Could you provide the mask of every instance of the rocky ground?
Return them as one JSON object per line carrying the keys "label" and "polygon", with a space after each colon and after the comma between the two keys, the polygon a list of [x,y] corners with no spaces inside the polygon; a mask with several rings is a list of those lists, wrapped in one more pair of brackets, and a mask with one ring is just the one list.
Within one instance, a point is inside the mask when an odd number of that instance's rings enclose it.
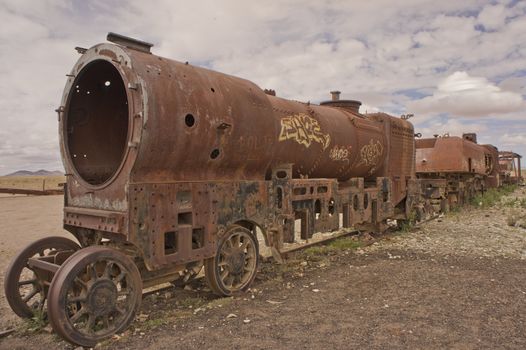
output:
{"label": "rocky ground", "polygon": [[[330,348],[387,348],[526,349],[526,227],[526,189],[522,188],[507,196],[494,207],[462,210],[404,231],[388,234],[373,243],[367,237],[341,240],[322,248],[311,248],[294,256],[282,265],[264,263],[251,291],[228,298],[214,298],[200,279],[186,290],[174,289],[152,294],[144,298],[140,314],[129,330],[96,347],[103,349],[171,349],[177,346],[187,349],[248,348],[256,349],[283,348],[291,349]],[[0,340],[0,349],[50,348],[75,348],[32,322],[8,323],[16,327],[16,332]]]}

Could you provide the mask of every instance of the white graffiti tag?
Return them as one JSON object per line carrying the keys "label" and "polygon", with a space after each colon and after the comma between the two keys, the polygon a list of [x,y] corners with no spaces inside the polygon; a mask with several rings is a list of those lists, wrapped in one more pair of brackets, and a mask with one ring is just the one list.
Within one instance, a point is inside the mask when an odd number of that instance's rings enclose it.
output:
{"label": "white graffiti tag", "polygon": [[329,155],[330,159],[336,161],[349,161],[350,155],[351,146],[346,147],[344,146],[335,146],[330,150]]}

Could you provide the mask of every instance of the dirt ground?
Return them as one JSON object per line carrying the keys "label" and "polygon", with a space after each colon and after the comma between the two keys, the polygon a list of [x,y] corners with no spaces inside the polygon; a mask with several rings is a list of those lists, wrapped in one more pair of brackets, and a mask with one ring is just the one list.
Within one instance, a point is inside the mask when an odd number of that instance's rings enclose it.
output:
{"label": "dirt ground", "polygon": [[[227,348],[242,349],[379,348],[526,349],[526,231],[518,220],[516,226],[508,226],[509,217],[526,215],[520,200],[526,198],[526,189],[522,188],[502,200],[499,206],[487,209],[465,210],[422,224],[408,232],[390,233],[369,246],[360,248],[311,249],[294,256],[283,265],[264,263],[251,291],[228,298],[214,298],[200,279],[191,288],[167,290],[144,297],[140,314],[129,330],[97,346],[102,349],[171,349],[176,346],[187,349],[210,349]],[[60,233],[61,196],[43,197],[0,198],[0,214],[3,225],[0,232],[0,270],[3,274],[7,262],[17,249],[41,235],[51,232]],[[45,330],[32,330],[32,323],[15,320],[4,301],[0,299],[0,330],[16,326],[16,332],[0,340],[0,349],[53,348],[75,348]]]}

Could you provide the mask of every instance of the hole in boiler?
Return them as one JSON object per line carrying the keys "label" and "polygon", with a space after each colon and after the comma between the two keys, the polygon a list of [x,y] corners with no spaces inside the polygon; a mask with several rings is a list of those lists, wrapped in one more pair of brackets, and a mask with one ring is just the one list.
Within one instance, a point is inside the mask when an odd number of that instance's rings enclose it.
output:
{"label": "hole in boiler", "polygon": [[218,158],[220,154],[220,150],[218,149],[214,149],[210,154],[210,158],[213,159],[214,159]]}
{"label": "hole in boiler", "polygon": [[185,117],[185,123],[187,127],[191,127],[195,125],[195,119],[193,115],[191,114],[187,114]]}

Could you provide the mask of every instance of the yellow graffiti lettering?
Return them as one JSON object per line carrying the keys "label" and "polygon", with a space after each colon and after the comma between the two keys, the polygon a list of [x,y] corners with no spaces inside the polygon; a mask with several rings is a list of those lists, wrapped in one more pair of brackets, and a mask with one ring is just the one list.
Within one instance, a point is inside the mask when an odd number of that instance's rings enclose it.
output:
{"label": "yellow graffiti lettering", "polygon": [[361,161],[360,159],[359,165],[364,164],[367,166],[371,166],[376,167],[379,159],[383,152],[383,147],[382,143],[377,139],[375,143],[371,138],[370,143],[363,146],[360,151]]}
{"label": "yellow graffiti lettering", "polygon": [[301,113],[294,115],[285,117],[281,119],[281,130],[278,141],[293,140],[307,148],[312,144],[312,142],[320,143],[325,150],[330,144],[330,135],[322,133],[321,128],[317,120],[305,114]]}

